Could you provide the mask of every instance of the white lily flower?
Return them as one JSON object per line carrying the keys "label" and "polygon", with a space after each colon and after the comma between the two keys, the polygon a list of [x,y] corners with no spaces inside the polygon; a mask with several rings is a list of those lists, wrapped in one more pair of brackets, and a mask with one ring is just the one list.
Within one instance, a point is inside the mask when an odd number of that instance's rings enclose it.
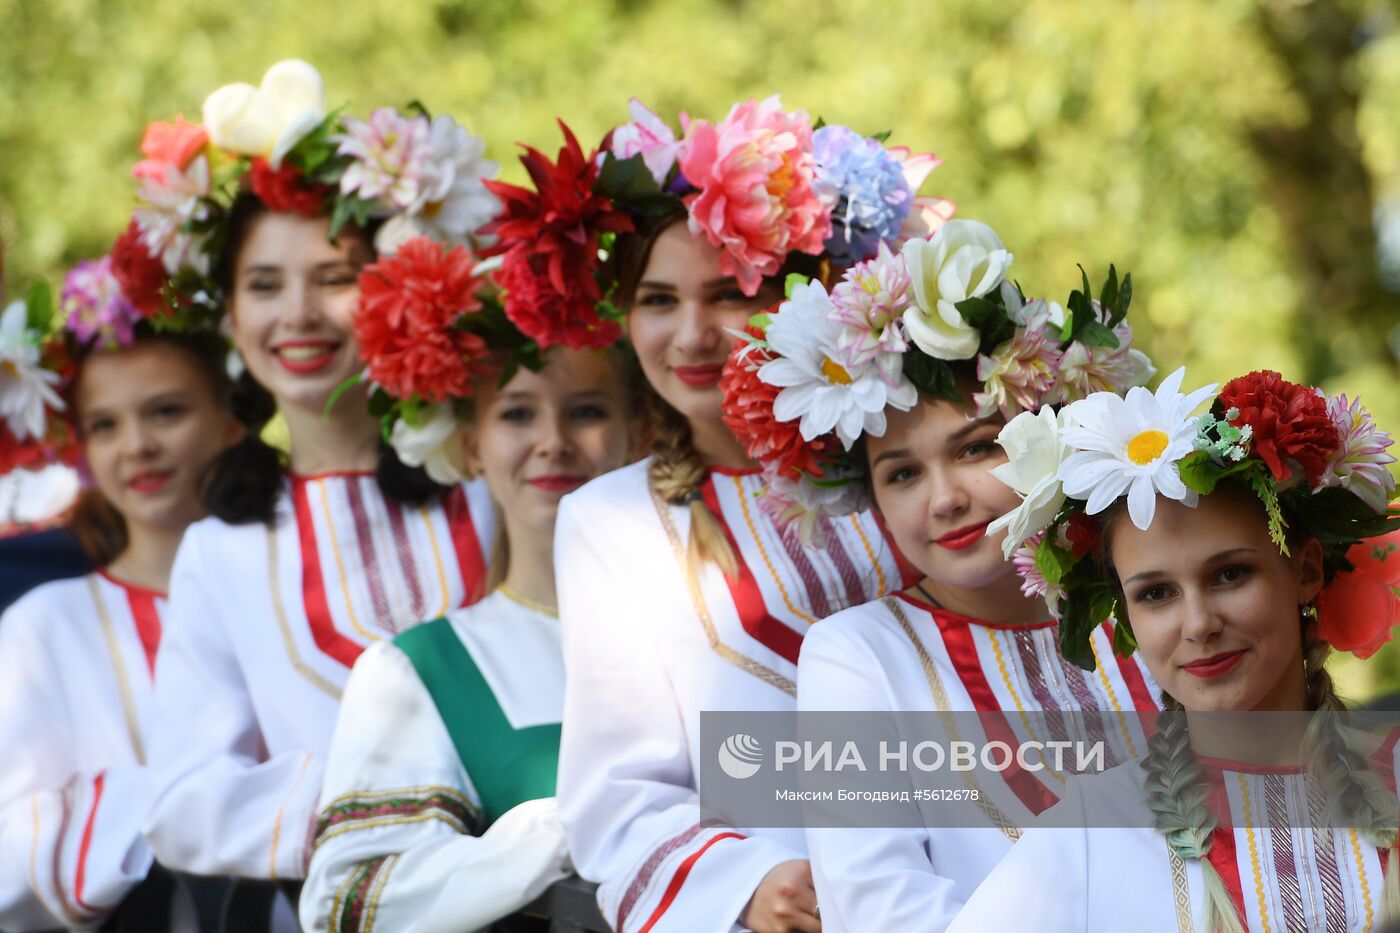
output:
{"label": "white lily flower", "polygon": [[957,302],[986,294],[997,288],[1005,278],[1013,258],[991,227],[977,221],[956,219],[948,222],[927,239],[911,240],[902,249],[910,277],[912,302],[903,319],[910,338],[928,355],[943,360],[970,359],[977,354],[981,336],[979,330],[966,322],[956,307]]}
{"label": "white lily flower", "polygon": [[1063,412],[1058,416],[1051,406],[1045,405],[1037,412],[1023,411],[1004,426],[995,440],[1008,454],[1008,461],[992,469],[991,474],[1016,491],[1023,501],[1017,508],[988,525],[988,535],[1007,530],[1002,549],[1008,560],[1024,542],[1051,523],[1067,499],[1059,477],[1060,464],[1070,452],[1061,434],[1067,422]]}

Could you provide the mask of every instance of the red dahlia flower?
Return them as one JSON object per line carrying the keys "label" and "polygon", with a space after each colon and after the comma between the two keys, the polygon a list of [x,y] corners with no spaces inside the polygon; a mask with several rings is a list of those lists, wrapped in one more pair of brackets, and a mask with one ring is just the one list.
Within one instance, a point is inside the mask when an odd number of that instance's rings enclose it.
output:
{"label": "red dahlia flower", "polygon": [[487,252],[504,257],[494,279],[506,292],[504,303],[506,314],[519,330],[544,348],[558,342],[574,348],[607,346],[622,334],[617,323],[600,319],[596,306],[603,296],[597,277],[599,233],[632,231],[632,221],[606,198],[592,192],[598,171],[595,155],[585,155],[572,131],[560,120],[565,142],[553,164],[539,151],[527,146],[521,159],[536,190],[486,179],[485,185],[503,201],[503,213],[481,232],[499,237],[499,242]]}
{"label": "red dahlia flower", "polygon": [[333,189],[327,185],[311,181],[302,171],[289,163],[285,163],[278,169],[273,169],[266,159],[259,157],[252,160],[249,181],[253,193],[273,212],[295,213],[311,217],[318,216],[322,211]]}
{"label": "red dahlia flower", "polygon": [[163,293],[167,280],[166,270],[159,258],[153,256],[143,242],[140,227],[133,219],[115,242],[111,251],[111,269],[121,288],[123,294],[142,315],[148,318],[165,312]]}
{"label": "red dahlia flower", "polygon": [[[749,456],[780,476],[795,480],[803,474],[819,475],[829,454],[830,440],[823,437],[809,443],[801,437],[799,421],[779,422],[773,417],[773,401],[781,389],[763,382],[758,375],[758,368],[773,358],[767,350],[756,347],[745,354],[744,350],[752,344],[740,338],[735,343],[725,364],[719,386],[723,394],[722,419],[728,430],[744,445]],[[762,339],[763,332],[746,324],[745,331]]]}
{"label": "red dahlia flower", "polygon": [[1292,460],[1301,466],[1309,483],[1316,484],[1326,469],[1329,458],[1340,446],[1337,431],[1328,412],[1325,399],[1310,388],[1286,381],[1277,372],[1265,370],[1253,372],[1230,381],[1219,394],[1219,402],[1227,410],[1238,409],[1239,415],[1230,421],[1235,427],[1251,426],[1253,450],[1268,466],[1276,482],[1284,482],[1292,471],[1286,461]]}
{"label": "red dahlia flower", "polygon": [[483,307],[477,292],[483,283],[472,271],[477,259],[462,245],[447,250],[425,237],[407,240],[394,255],[366,267],[359,275],[360,301],[354,320],[354,332],[371,379],[399,400],[415,396],[432,403],[471,395],[473,380],[487,369],[488,346],[482,336],[456,328],[460,318]]}

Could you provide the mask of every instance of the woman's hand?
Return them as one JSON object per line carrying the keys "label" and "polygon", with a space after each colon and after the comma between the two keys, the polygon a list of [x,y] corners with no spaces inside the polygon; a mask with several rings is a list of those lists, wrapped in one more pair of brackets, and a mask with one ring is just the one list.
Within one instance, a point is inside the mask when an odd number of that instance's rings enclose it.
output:
{"label": "woman's hand", "polygon": [[758,933],[821,933],[822,925],[817,913],[817,900],[809,860],[792,860],[777,865],[764,876],[740,919],[741,924]]}

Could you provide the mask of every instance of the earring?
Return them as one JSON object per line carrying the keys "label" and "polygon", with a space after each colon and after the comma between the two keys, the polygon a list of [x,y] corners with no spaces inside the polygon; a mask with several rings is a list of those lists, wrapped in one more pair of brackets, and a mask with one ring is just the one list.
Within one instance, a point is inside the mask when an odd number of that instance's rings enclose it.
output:
{"label": "earring", "polygon": [[1305,624],[1315,622],[1318,618],[1318,608],[1313,600],[1299,606],[1299,612],[1300,618]]}

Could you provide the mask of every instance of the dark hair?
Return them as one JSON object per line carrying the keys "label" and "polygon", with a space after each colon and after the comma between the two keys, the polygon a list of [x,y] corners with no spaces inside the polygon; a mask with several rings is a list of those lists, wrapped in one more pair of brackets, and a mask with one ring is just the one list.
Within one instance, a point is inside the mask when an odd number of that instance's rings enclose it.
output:
{"label": "dark hair", "polygon": [[[234,396],[234,413],[248,430],[244,439],[215,460],[204,501],[211,514],[230,524],[273,523],[284,479],[285,455],[262,439],[262,432],[277,410],[271,394],[246,371],[239,378]],[[448,488],[431,480],[423,468],[404,465],[390,446],[381,439],[376,474],[377,485],[387,498],[408,505],[422,505],[441,495]],[[227,300],[233,292],[238,257],[254,221],[271,210],[249,191],[236,197],[225,225],[224,239],[214,269],[214,279]],[[339,235],[360,238],[371,248],[378,220],[367,226],[348,225]]]}
{"label": "dark hair", "polygon": [[[213,398],[222,406],[233,409],[236,389],[226,370],[226,343],[221,337],[210,333],[181,334],[155,331],[142,322],[135,329],[132,343],[115,353],[137,347],[159,345],[171,347],[185,354],[205,380]],[[105,566],[117,558],[127,547],[129,540],[125,519],[113,504],[97,489],[89,489],[80,493],[70,512],[69,522],[88,558],[97,566]],[[70,351],[76,365],[76,373],[65,392],[68,409],[75,414],[74,424],[80,429],[78,388],[83,378],[86,363],[96,351],[78,344],[70,339]],[[214,471],[212,462],[200,480],[206,483]]]}

